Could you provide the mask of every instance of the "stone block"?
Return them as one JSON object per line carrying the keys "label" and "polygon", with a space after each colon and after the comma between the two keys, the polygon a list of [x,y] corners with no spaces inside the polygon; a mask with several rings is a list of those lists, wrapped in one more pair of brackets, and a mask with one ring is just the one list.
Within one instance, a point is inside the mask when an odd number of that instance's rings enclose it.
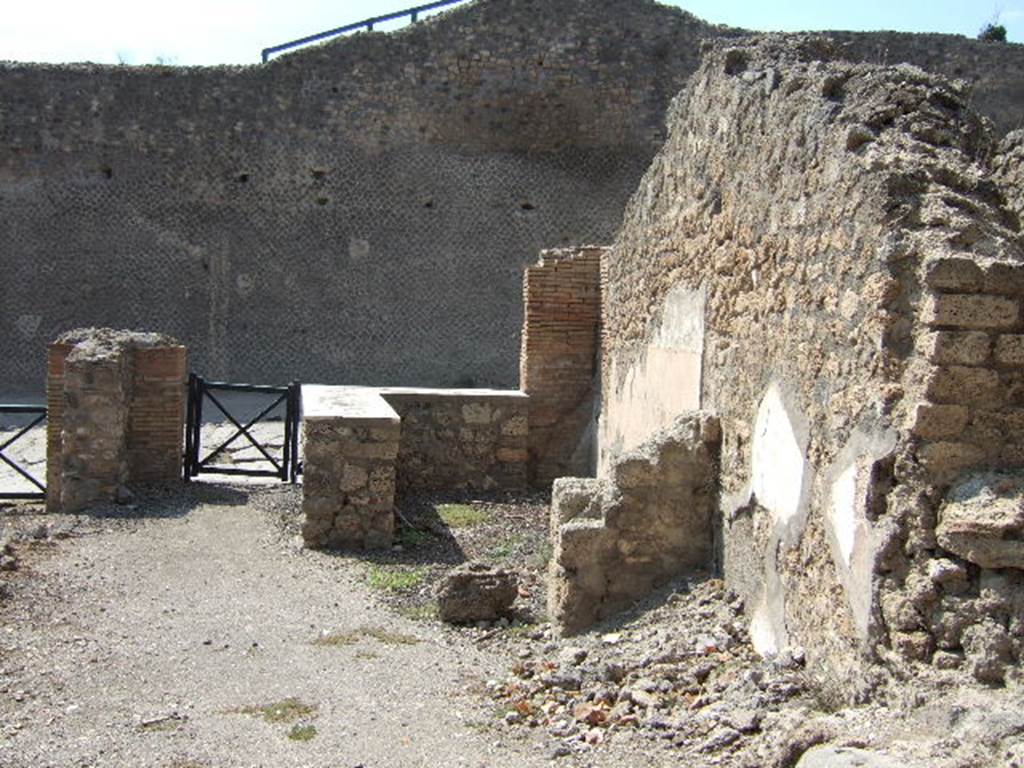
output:
{"label": "stone block", "polygon": [[967,478],[951,488],[940,510],[939,524],[936,533],[939,544],[947,550],[984,568],[1007,568],[1024,569],[1024,475],[1013,475],[997,473],[981,473]]}
{"label": "stone block", "polygon": [[925,334],[922,339],[922,351],[931,362],[941,365],[982,365],[989,359],[992,343],[990,334],[980,331],[939,331]]}
{"label": "stone block", "polygon": [[988,369],[963,366],[943,366],[933,370],[926,387],[926,395],[932,401],[941,404],[945,403],[987,406],[994,406],[1002,404],[1005,394],[998,372]]}
{"label": "stone block", "polygon": [[968,329],[1011,329],[1018,325],[1020,317],[1020,304],[1018,299],[980,294],[938,294],[930,297],[925,303],[923,311],[923,321],[934,327],[946,327]]}
{"label": "stone block", "polygon": [[941,441],[928,444],[921,448],[918,455],[923,465],[937,482],[948,482],[954,479],[956,475],[965,470],[976,466],[985,459],[986,453],[981,447],[967,443],[947,441]]}
{"label": "stone block", "polygon": [[925,282],[931,288],[942,291],[980,291],[985,283],[985,276],[979,264],[972,259],[964,258],[943,258],[930,261],[925,267]]}
{"label": "stone block", "polygon": [[962,434],[968,422],[969,412],[965,406],[952,404],[942,405],[927,403],[919,403],[915,410],[915,419],[912,431],[919,437],[930,440],[941,440],[954,438]]}
{"label": "stone block", "polygon": [[1001,335],[996,338],[995,353],[995,362],[1000,365],[1017,367],[1024,366],[1024,335]]}

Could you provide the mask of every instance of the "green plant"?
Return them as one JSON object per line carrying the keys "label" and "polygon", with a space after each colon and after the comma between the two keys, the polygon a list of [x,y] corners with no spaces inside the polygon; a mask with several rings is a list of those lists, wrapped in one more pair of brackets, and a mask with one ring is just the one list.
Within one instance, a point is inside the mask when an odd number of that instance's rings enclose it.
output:
{"label": "green plant", "polygon": [[553,552],[551,543],[548,538],[544,538],[542,542],[538,545],[536,552],[530,557],[529,565],[538,570],[544,570],[547,566],[552,556]]}
{"label": "green plant", "polygon": [[272,723],[290,723],[314,715],[317,711],[317,705],[307,704],[296,698],[290,697],[278,702],[263,705],[244,707],[233,711],[237,713],[261,717],[266,721]]}
{"label": "green plant", "polygon": [[398,612],[405,618],[416,621],[433,621],[438,619],[439,609],[436,602],[429,602],[424,604],[399,607]]}
{"label": "green plant", "polygon": [[487,522],[490,517],[486,511],[467,504],[438,504],[435,509],[443,522],[450,528],[460,528],[473,526]]}
{"label": "green plant", "polygon": [[381,566],[372,566],[369,572],[368,581],[371,588],[395,592],[408,591],[422,584],[425,579],[425,568],[412,568],[404,569]]}
{"label": "green plant", "polygon": [[990,22],[981,30],[978,36],[978,40],[993,42],[1007,42],[1007,31],[1005,26],[994,22]]}
{"label": "green plant", "polygon": [[360,639],[369,638],[387,645],[411,645],[419,643],[419,639],[413,636],[387,630],[377,627],[364,627],[353,630],[337,632],[322,635],[313,641],[313,645],[328,646],[350,646],[356,644]]}
{"label": "green plant", "polygon": [[300,741],[304,742],[312,740],[317,734],[317,730],[314,724],[295,724],[288,733],[288,738],[295,741]]}
{"label": "green plant", "polygon": [[406,526],[401,528],[398,535],[398,539],[401,545],[407,549],[413,549],[423,545],[431,541],[434,537],[429,532],[419,529]]}
{"label": "green plant", "polygon": [[489,558],[496,560],[504,560],[510,558],[521,549],[526,540],[525,535],[519,534],[514,534],[498,542],[489,552]]}

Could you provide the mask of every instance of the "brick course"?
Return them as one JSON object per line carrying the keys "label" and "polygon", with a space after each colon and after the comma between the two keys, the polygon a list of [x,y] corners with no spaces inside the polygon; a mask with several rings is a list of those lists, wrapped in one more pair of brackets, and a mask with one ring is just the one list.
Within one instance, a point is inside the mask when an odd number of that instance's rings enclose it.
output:
{"label": "brick course", "polygon": [[598,368],[601,319],[601,263],[607,249],[598,247],[542,251],[540,262],[525,271],[523,282],[524,315],[520,361],[520,387],[530,398],[530,418],[529,447],[532,483],[544,485],[561,476],[589,475],[593,469],[592,453],[587,444],[592,438],[595,387]]}

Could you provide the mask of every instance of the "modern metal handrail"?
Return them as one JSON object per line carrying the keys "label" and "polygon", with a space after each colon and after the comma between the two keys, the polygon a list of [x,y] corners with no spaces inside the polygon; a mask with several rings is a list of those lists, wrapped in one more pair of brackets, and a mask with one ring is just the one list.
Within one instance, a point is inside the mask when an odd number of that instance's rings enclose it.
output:
{"label": "modern metal handrail", "polygon": [[402,18],[406,16],[411,17],[411,22],[416,23],[420,13],[466,1],[464,0],[437,0],[437,1],[389,14],[371,18],[355,23],[305,37],[289,42],[263,49],[261,53],[263,63],[267,63],[272,54],[291,49],[331,37],[365,28],[371,32],[376,24]]}

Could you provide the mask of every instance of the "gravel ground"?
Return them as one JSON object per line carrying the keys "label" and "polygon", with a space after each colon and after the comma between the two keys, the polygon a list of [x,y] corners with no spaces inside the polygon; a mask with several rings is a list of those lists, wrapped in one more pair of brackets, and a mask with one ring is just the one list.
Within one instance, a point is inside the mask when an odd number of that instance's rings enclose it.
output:
{"label": "gravel ground", "polygon": [[[0,717],[3,721],[0,766],[301,766],[536,765],[545,761],[529,742],[499,746],[487,727],[492,715],[483,684],[502,669],[502,658],[429,623],[409,621],[388,607],[365,582],[361,566],[350,559],[301,550],[278,524],[282,510],[294,510],[298,493],[287,486],[253,489],[193,485],[187,493],[143,500],[135,509],[112,508],[90,516],[47,518],[49,530],[38,530],[43,518],[32,510],[6,513],[5,522],[30,537],[15,544],[20,567],[4,574],[3,634],[0,638]],[[289,701],[268,713],[270,722],[255,710]],[[345,642],[317,643],[325,634]]]}
{"label": "gravel ground", "polygon": [[[372,555],[308,552],[297,537],[301,488],[284,485],[223,485],[196,483],[81,515],[44,515],[39,505],[0,506],[0,767],[153,766],[161,768],[465,766],[480,767],[551,765],[607,767],[716,766],[792,768],[805,749],[819,743],[870,750],[883,765],[939,768],[1024,767],[1024,694],[1020,687],[985,689],[955,674],[922,667],[878,673],[872,703],[851,708],[816,691],[798,648],[766,661],[751,649],[741,604],[717,578],[698,575],[673,583],[619,618],[577,638],[558,640],[543,618],[543,573],[549,554],[546,496],[423,494],[401,498],[396,548]],[[506,621],[451,628],[436,621],[433,592],[448,569],[467,559],[484,560],[518,572],[522,583],[515,614]]]}

